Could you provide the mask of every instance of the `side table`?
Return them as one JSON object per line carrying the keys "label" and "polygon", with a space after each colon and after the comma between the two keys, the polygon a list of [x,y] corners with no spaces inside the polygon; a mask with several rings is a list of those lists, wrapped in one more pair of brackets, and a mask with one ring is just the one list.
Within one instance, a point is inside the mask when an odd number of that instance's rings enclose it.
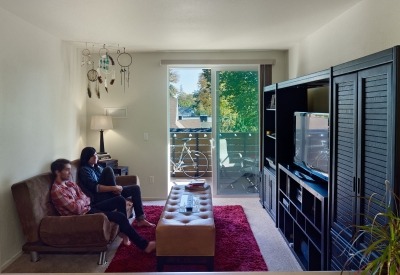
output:
{"label": "side table", "polygon": [[129,171],[129,167],[127,166],[114,166],[116,167],[111,167],[113,170],[115,175],[117,176],[128,175]]}
{"label": "side table", "polygon": [[116,159],[109,159],[105,160],[99,160],[97,164],[102,167],[104,168],[107,167],[114,167],[118,166],[118,160]]}
{"label": "side table", "polygon": [[118,160],[116,159],[109,159],[105,160],[99,160],[97,164],[104,168],[107,167],[111,167],[113,170],[115,175],[117,176],[128,175],[129,171],[129,167],[127,166],[118,166]]}

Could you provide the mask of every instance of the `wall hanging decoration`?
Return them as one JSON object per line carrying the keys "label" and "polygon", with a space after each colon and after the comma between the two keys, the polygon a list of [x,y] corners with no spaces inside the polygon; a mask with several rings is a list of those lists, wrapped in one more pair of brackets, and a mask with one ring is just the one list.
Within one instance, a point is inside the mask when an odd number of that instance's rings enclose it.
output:
{"label": "wall hanging decoration", "polygon": [[[82,59],[81,66],[82,66],[86,64],[90,65],[90,64],[94,63],[90,60],[91,57],[89,49],[87,47],[87,42],[86,44],[86,48],[82,50]],[[86,60],[87,58],[87,62]]]}
{"label": "wall hanging decoration", "polygon": [[104,108],[106,117],[107,116],[111,116],[113,118],[127,118],[127,108],[112,108],[106,107],[108,108]]}
{"label": "wall hanging decoration", "polygon": [[98,74],[97,70],[94,69],[94,65],[92,62],[92,69],[88,71],[87,76],[88,80],[88,85],[87,89],[88,97],[91,98],[91,94],[92,95],[90,82],[96,82],[95,91],[96,94],[99,99],[100,97],[99,85],[98,78]]}
{"label": "wall hanging decoration", "polygon": [[109,54],[109,50],[104,45],[102,46],[104,47],[99,50],[99,56],[100,56],[98,68],[97,67],[98,79],[99,83],[103,82],[101,75],[101,73],[105,74],[104,84],[106,92],[108,93],[107,79],[107,75],[111,75],[111,78],[110,85],[114,85],[113,84],[115,80],[115,71],[114,67],[115,63],[113,59]]}
{"label": "wall hanging decoration", "polygon": [[[124,47],[124,52],[119,54],[117,60],[118,63],[121,67],[120,74],[121,72],[121,86],[124,78],[124,93],[125,91],[125,82],[127,82],[129,87],[130,74],[129,67],[132,63],[132,56],[128,53],[125,52],[125,48]],[[122,74],[124,75],[122,78]]]}

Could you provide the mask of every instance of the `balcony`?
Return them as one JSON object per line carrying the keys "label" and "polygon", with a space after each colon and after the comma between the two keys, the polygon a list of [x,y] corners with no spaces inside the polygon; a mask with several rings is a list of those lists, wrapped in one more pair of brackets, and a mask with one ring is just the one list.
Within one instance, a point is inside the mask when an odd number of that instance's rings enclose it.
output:
{"label": "balcony", "polygon": [[[204,153],[208,161],[207,173],[202,177],[212,177],[212,155],[211,144],[210,140],[215,136],[212,132],[203,132],[199,131],[187,132],[170,132],[170,139],[171,151],[170,149],[171,158],[175,163],[179,160],[183,146],[183,141],[180,139],[190,138],[190,141],[186,142],[187,147],[192,150],[196,150]],[[227,150],[229,154],[236,155],[240,153],[243,158],[257,158],[259,153],[258,133],[220,133],[219,139],[227,139]],[[188,178],[183,172],[176,171],[173,175],[173,167],[170,162],[171,180],[178,178]],[[199,162],[199,172],[204,171],[206,162]]]}

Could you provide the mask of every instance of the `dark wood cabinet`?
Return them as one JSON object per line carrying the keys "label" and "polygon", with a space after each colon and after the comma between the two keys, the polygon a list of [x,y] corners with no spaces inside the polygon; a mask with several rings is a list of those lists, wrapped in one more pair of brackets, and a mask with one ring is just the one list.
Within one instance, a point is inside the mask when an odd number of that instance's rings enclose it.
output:
{"label": "dark wood cabinet", "polygon": [[[394,57],[396,48],[348,63],[351,67],[363,66],[358,70],[345,74],[346,63],[338,68],[341,74],[333,77],[332,142],[332,169],[331,222],[331,268],[341,270],[349,258],[355,254],[351,251],[367,247],[369,239],[368,234],[363,234],[354,242],[353,238],[356,229],[353,225],[365,225],[367,221],[364,214],[374,216],[379,212],[385,212],[385,207],[374,206],[373,208],[368,206],[368,199],[374,192],[379,199],[386,197],[386,189],[385,180],[389,180],[393,185],[394,175],[393,171],[394,157],[395,121],[396,91],[393,79],[393,62],[388,56]],[[384,221],[381,217],[376,220],[383,225]],[[350,264],[346,269],[353,269]],[[345,250],[337,249],[346,246]],[[368,62],[369,69],[364,64]]]}
{"label": "dark wood cabinet", "polygon": [[277,188],[276,187],[276,181],[275,170],[269,167],[264,167],[263,180],[263,189],[264,193],[263,200],[263,205],[266,210],[270,215],[273,220],[276,221],[276,201],[277,197],[276,192]]}
{"label": "dark wood cabinet", "polygon": [[[263,114],[262,164],[264,168],[262,203],[272,217],[276,216],[276,225],[305,270],[341,270],[346,262],[360,249],[366,246],[370,239],[367,234],[353,241],[355,230],[354,225],[362,225],[367,223],[363,214],[367,213],[373,216],[379,212],[385,211],[385,207],[369,207],[367,198],[374,194],[382,198],[389,196],[384,181],[389,181],[396,194],[400,195],[400,169],[395,170],[400,164],[400,69],[400,45],[392,48],[332,67],[326,70],[264,87],[263,103],[266,107]],[[329,179],[327,184],[312,184],[296,174],[293,165],[294,147],[293,112],[329,112]],[[346,269],[358,269],[361,259],[356,257],[350,261]],[[327,108],[322,110],[312,104],[321,99]],[[275,96],[275,109],[267,108],[272,96]],[[323,97],[312,98],[315,90],[323,92]],[[275,175],[276,185],[271,184],[271,175]],[[271,158],[277,171],[269,165]],[[302,195],[301,202],[297,197],[299,190]],[[384,223],[383,218],[378,218],[377,222]],[[307,257],[316,261],[308,261]]]}
{"label": "dark wood cabinet", "polygon": [[[323,214],[327,209],[327,196],[322,199],[323,203],[319,200],[315,201],[315,197],[310,195],[315,191],[305,191],[306,200],[303,206],[296,201],[295,197],[289,197],[289,192],[283,191],[282,182],[293,182],[289,185],[292,189],[296,184],[301,191],[303,189],[302,180],[292,173],[285,174],[279,167],[284,164],[292,163],[295,151],[294,146],[294,112],[327,112],[309,104],[312,99],[310,90],[314,90],[323,87],[322,92],[326,101],[329,99],[330,70],[325,70],[313,74],[264,87],[264,103],[267,107],[264,111],[263,140],[263,154],[264,174],[263,178],[264,196],[263,205],[284,237],[299,262],[305,270],[326,270],[326,245],[327,233],[326,227],[327,215],[319,215],[316,222],[314,215],[308,212],[314,208],[309,203],[311,199],[317,205],[319,213],[323,204]],[[275,98],[275,109],[268,108],[268,104],[273,94]],[[315,260],[308,261],[308,256],[304,255],[308,255]],[[313,185],[306,187],[312,189]],[[328,106],[328,102],[323,103]],[[305,206],[310,209],[305,210]]]}

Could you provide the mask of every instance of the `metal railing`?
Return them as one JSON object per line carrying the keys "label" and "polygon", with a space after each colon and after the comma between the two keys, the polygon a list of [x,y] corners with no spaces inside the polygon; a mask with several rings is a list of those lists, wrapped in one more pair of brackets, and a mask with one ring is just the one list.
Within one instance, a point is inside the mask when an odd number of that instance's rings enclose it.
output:
{"label": "metal railing", "polygon": [[[170,132],[170,144],[175,146],[171,146],[170,157],[174,162],[178,161],[183,144],[182,138],[190,138],[192,139],[185,144],[192,149],[203,152],[206,156],[208,160],[208,171],[203,177],[212,177],[212,150],[210,140],[214,137],[212,132]],[[227,140],[227,150],[230,154],[241,153],[243,157],[258,157],[259,151],[258,133],[219,133],[219,139],[223,138]],[[186,177],[183,172],[177,172],[172,176],[177,177]],[[171,163],[170,165],[170,171],[174,170]]]}

